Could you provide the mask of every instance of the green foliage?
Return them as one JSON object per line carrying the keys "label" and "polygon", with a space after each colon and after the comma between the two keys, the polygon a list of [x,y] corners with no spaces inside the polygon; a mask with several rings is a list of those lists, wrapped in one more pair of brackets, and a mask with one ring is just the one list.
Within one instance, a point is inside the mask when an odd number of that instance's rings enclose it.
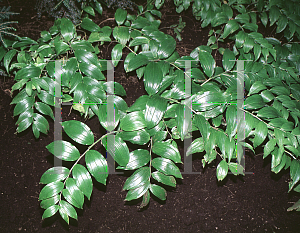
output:
{"label": "green foliage", "polygon": [[[42,175],[40,183],[47,185],[40,192],[41,207],[45,210],[42,218],[49,218],[57,212],[69,224],[69,217],[77,219],[76,208],[83,208],[84,196],[90,199],[93,187],[92,176],[100,183],[105,184],[109,172],[105,157],[92,148],[100,142],[118,164],[118,169],[134,171],[125,183],[123,189],[128,191],[125,201],[142,198],[141,208],[147,206],[150,200],[150,193],[162,200],[166,200],[166,190],[156,182],[176,188],[176,179],[183,179],[177,164],[182,163],[176,140],[190,138],[193,131],[199,131],[201,136],[195,139],[187,150],[187,156],[199,152],[203,153],[202,163],[204,167],[216,159],[220,159],[215,175],[219,181],[223,180],[230,172],[234,175],[244,175],[239,149],[246,147],[252,150],[264,144],[264,158],[272,155],[271,166],[272,172],[277,173],[284,169],[290,169],[289,193],[292,190],[299,192],[300,169],[299,154],[300,132],[299,124],[300,110],[299,54],[300,48],[297,43],[281,43],[277,38],[265,38],[257,30],[255,16],[241,4],[237,8],[241,13],[232,19],[236,1],[223,4],[216,0],[204,5],[206,11],[213,10],[213,18],[206,17],[202,24],[211,24],[213,27],[208,45],[200,45],[187,56],[180,57],[176,49],[175,39],[159,30],[160,23],[158,11],[150,4],[145,10],[139,5],[139,16],[129,15],[125,9],[118,9],[115,13],[115,19],[118,26],[111,28],[107,26],[101,28],[88,18],[82,19],[80,25],[75,26],[68,18],[57,19],[48,32],[41,32],[41,38],[36,42],[28,38],[13,43],[11,52],[3,59],[8,72],[14,69],[18,70],[15,76],[16,83],[11,90],[20,90],[10,104],[16,104],[13,116],[18,116],[17,125],[17,132],[21,132],[31,127],[36,138],[42,133],[47,133],[49,128],[48,121],[43,115],[53,116],[55,76],[55,60],[63,59],[61,74],[62,102],[73,102],[73,108],[86,118],[97,117],[101,126],[109,132],[96,140],[91,129],[84,123],[73,120],[62,122],[62,128],[73,141],[58,141],[51,143],[47,147],[50,153],[62,160],[75,162],[71,168],[63,167],[51,168]],[[130,108],[122,98],[126,93],[120,84],[106,81],[105,71],[111,68],[107,62],[96,57],[98,45],[111,41],[116,44],[112,50],[112,66],[121,65],[120,60],[125,49],[130,51],[124,62],[124,71],[129,72],[135,71],[138,77],[143,80],[147,95],[140,96]],[[244,62],[245,101],[240,104],[237,92],[240,71],[234,60],[249,60]],[[234,41],[233,51],[218,47],[218,41]],[[216,48],[223,55],[222,66],[218,67],[212,53]],[[144,149],[129,151],[128,142],[139,145],[148,145],[149,151]],[[191,1],[176,1],[178,11],[186,9]],[[88,39],[79,37],[76,30],[80,27],[87,31]],[[86,146],[86,150],[81,154],[73,142]],[[299,210],[299,201],[287,210]],[[155,1],[155,5],[158,9],[164,1]],[[109,102],[114,105],[114,113],[112,116]],[[201,7],[200,1],[194,1],[195,7]],[[186,63],[190,63],[191,70],[184,69]],[[78,163],[84,157],[86,167]],[[240,129],[244,129],[242,139],[240,135]],[[185,85],[190,82],[190,89]]]}

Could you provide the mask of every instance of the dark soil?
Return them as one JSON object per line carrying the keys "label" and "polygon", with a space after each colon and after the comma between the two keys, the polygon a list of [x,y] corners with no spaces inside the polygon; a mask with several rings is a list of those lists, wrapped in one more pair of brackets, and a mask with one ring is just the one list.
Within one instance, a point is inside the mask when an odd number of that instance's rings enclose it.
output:
{"label": "dark soil", "polygon": [[[128,203],[123,202],[127,193],[121,191],[127,176],[119,175],[110,175],[106,187],[95,182],[91,201],[85,200],[84,210],[78,210],[78,222],[72,219],[69,227],[58,214],[42,222],[41,217],[44,210],[39,207],[38,196],[42,187],[39,183],[40,178],[45,171],[53,166],[53,157],[45,147],[53,141],[53,122],[50,121],[50,131],[48,135],[43,135],[36,141],[30,129],[18,135],[14,134],[16,130],[15,123],[17,119],[13,117],[14,105],[10,106],[11,99],[10,90],[14,79],[0,77],[0,123],[1,145],[1,191],[0,195],[1,217],[0,232],[104,232],[248,232],[300,232],[300,217],[299,212],[286,212],[287,208],[299,199],[299,194],[292,192],[288,195],[289,169],[276,175],[270,172],[270,158],[262,159],[261,148],[255,156],[249,152],[246,156],[246,172],[253,172],[243,177],[234,177],[230,175],[222,182],[217,183],[215,163],[206,169],[202,169],[201,162],[202,155],[193,155],[193,171],[199,174],[183,175],[184,179],[178,184],[176,189],[169,190],[166,202],[162,202],[155,198],[151,198],[150,204],[144,211],[138,211],[138,205],[141,200]],[[44,16],[38,20],[34,6],[34,1],[3,1],[2,5],[11,5],[14,12],[20,12],[20,16],[13,18],[19,21],[15,26],[19,35],[29,37],[35,40],[39,38],[40,31],[47,30],[53,25],[54,20]],[[191,9],[181,15],[187,25],[182,34],[183,41],[176,43],[180,56],[187,55],[196,47],[207,43],[209,29],[201,29],[200,24],[192,15]],[[121,65],[116,68],[115,80],[123,85],[128,95],[125,100],[129,106],[140,96],[145,93],[143,83],[133,74],[125,74]],[[175,10],[174,5],[167,3],[163,9],[162,27],[166,27],[178,22],[179,17]],[[64,106],[62,112],[62,121],[82,118],[72,110],[69,116],[70,107]],[[98,139],[101,134],[98,119],[91,119],[85,123],[93,130]],[[114,12],[110,10],[105,10],[104,16],[95,20],[99,23],[107,18],[113,18]],[[103,49],[103,58],[109,59],[113,43]],[[113,25],[113,21],[108,20],[100,26]],[[167,27],[163,31],[175,36],[173,31]],[[220,65],[221,57],[217,55],[216,59]]]}

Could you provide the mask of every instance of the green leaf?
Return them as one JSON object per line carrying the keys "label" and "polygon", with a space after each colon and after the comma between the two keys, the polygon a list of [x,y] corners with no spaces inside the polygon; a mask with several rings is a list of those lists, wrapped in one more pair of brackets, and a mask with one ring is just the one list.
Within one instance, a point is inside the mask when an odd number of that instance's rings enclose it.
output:
{"label": "green leaf", "polygon": [[233,52],[226,48],[223,55],[222,62],[223,66],[225,70],[225,71],[229,71],[230,70],[234,67],[235,63],[235,56]]}
{"label": "green leaf", "polygon": [[44,200],[43,201],[42,200],[40,204],[41,208],[45,209],[49,208],[49,207],[54,205],[58,203],[60,198],[59,199],[59,195],[56,195],[52,197]]}
{"label": "green leaf", "polygon": [[142,167],[135,171],[126,181],[123,187],[123,190],[135,189],[136,188],[143,185],[148,182],[149,182],[150,178],[150,168],[148,167]]}
{"label": "green leaf", "polygon": [[122,52],[123,46],[120,44],[116,44],[118,45],[115,45],[111,52],[111,56],[113,65],[116,67],[118,64],[122,56]]}
{"label": "green leaf", "polygon": [[246,99],[244,103],[245,109],[257,109],[261,108],[266,105],[265,104],[262,97],[260,95],[256,94],[252,95]]}
{"label": "green leaf", "polygon": [[95,1],[94,4],[93,8],[101,15],[102,15],[102,11],[103,11],[101,4],[99,2]]}
{"label": "green leaf", "polygon": [[152,62],[146,66],[146,68],[144,74],[144,81],[145,89],[150,96],[153,95],[158,92],[159,89],[163,78],[163,74],[161,68],[158,63]]}
{"label": "green leaf", "polygon": [[186,152],[186,156],[190,156],[189,155],[194,153],[203,152],[204,150],[204,145],[203,138],[201,137],[199,138],[198,138],[192,141],[191,145],[188,148]]}
{"label": "green leaf", "polygon": [[115,13],[115,19],[117,23],[119,26],[123,24],[126,19],[127,15],[127,11],[123,9],[119,8],[118,8]]}
{"label": "green leaf", "polygon": [[129,29],[128,27],[115,27],[113,31],[113,37],[123,45],[124,45],[128,42],[130,38]]}
{"label": "green leaf", "polygon": [[54,121],[54,117],[52,109],[46,104],[45,104],[41,102],[35,102],[35,107],[40,113],[50,116]]}
{"label": "green leaf", "polygon": [[151,41],[146,37],[142,36],[137,36],[139,37],[135,37],[131,42],[130,40],[129,47],[134,46],[145,44],[147,44]]}
{"label": "green leaf", "polygon": [[166,111],[167,107],[167,102],[164,98],[157,96],[153,96],[151,97],[150,97],[146,104],[145,118],[146,124],[148,129],[150,129],[157,125],[161,120],[165,111]]}
{"label": "green leaf", "polygon": [[300,161],[296,160],[292,160],[290,167],[290,173],[291,181],[289,185],[289,193],[292,189],[297,183],[300,179]]}
{"label": "green leaf", "polygon": [[140,186],[134,189],[130,189],[127,194],[125,200],[128,201],[129,201],[140,198],[142,196],[147,192],[150,186],[150,182],[148,180],[147,182]]}
{"label": "green leaf", "polygon": [[108,169],[107,162],[103,156],[98,151],[94,150],[90,150],[86,152],[85,159],[86,165],[90,173],[94,176],[97,181],[105,185],[106,185],[106,180],[108,176]]}
{"label": "green leaf", "polygon": [[146,104],[150,97],[147,95],[143,95],[141,96],[135,101],[131,107],[129,107],[128,112],[139,111],[141,111],[145,109],[146,108]]}
{"label": "green leaf", "polygon": [[172,175],[176,177],[176,178],[180,178],[183,179],[183,178],[178,167],[169,159],[159,157],[152,160],[152,166],[159,171],[165,174],[166,175]]}
{"label": "green leaf", "polygon": [[223,36],[224,39],[229,35],[231,34],[240,28],[240,26],[236,20],[234,18],[233,20],[229,20],[227,24],[225,26]]}
{"label": "green leaf", "polygon": [[268,129],[265,123],[261,121],[257,124],[257,125],[255,129],[255,135],[253,143],[254,148],[255,148],[261,144],[265,139],[268,133]]}
{"label": "green leaf", "polygon": [[244,170],[243,166],[239,165],[241,164],[235,163],[228,163],[228,166],[231,172],[235,175],[244,175],[243,170]]}
{"label": "green leaf", "polygon": [[113,115],[108,115],[107,112],[107,105],[105,104],[106,105],[101,105],[99,106],[98,117],[101,124],[106,130],[113,131],[117,126],[119,122],[120,116],[118,110],[119,109],[115,109]]}
{"label": "green leaf", "polygon": [[144,114],[140,111],[136,111],[134,112],[128,113],[125,117],[120,120],[120,128],[125,131],[133,131],[145,128],[146,127],[146,123],[144,118]]}
{"label": "green leaf", "polygon": [[181,161],[181,157],[177,147],[176,147],[168,142],[155,142],[152,148],[153,153],[154,153],[164,158],[170,159],[174,161],[176,163],[182,163]]}
{"label": "green leaf", "polygon": [[170,36],[168,38],[163,40],[159,46],[157,53],[159,59],[165,59],[171,56],[174,51],[176,47],[176,42],[174,38]]}
{"label": "green leaf", "polygon": [[269,118],[275,118],[280,117],[279,113],[274,107],[268,106],[269,107],[265,107],[259,110],[257,114],[258,117]]}
{"label": "green leaf", "polygon": [[42,219],[48,218],[52,216],[58,211],[59,207],[58,205],[53,205],[49,207],[44,211],[44,212],[42,216]]}
{"label": "green leaf", "polygon": [[227,175],[228,171],[228,165],[226,161],[224,160],[222,160],[218,165],[216,171],[216,173],[218,181],[220,181],[224,179]]}
{"label": "green leaf", "polygon": [[80,25],[82,28],[91,32],[98,32],[100,31],[100,27],[96,24],[90,19],[88,18],[84,18],[81,23]]}
{"label": "green leaf", "polygon": [[105,137],[102,141],[102,143],[105,148],[113,158],[120,166],[125,167],[129,160],[129,150],[126,144],[122,139],[122,138],[117,135],[113,138],[115,139],[109,137],[109,140],[111,140],[111,143],[112,147],[108,147],[107,144],[107,137]]}
{"label": "green leaf", "polygon": [[260,81],[256,81],[251,87],[249,91],[248,96],[250,96],[250,95],[258,93],[263,90],[267,89],[267,87]]}
{"label": "green leaf", "polygon": [[[84,201],[84,196],[83,194],[78,187],[77,188],[76,181],[72,178],[68,178],[65,183],[66,187],[66,189],[70,194],[70,195],[74,201],[78,204],[79,207],[77,208],[81,208],[82,209]],[[74,205],[75,206],[77,207],[78,206]]]}
{"label": "green leaf", "polygon": [[53,106],[54,106],[54,96],[43,90],[41,90],[41,92],[37,94],[38,98],[43,102],[46,104]]}
{"label": "green leaf", "polygon": [[277,6],[273,5],[270,9],[269,16],[270,22],[270,26],[272,26],[279,18],[281,14],[281,13]]}
{"label": "green leaf", "polygon": [[158,171],[156,171],[151,174],[153,178],[159,182],[161,182],[161,183],[172,187],[176,187],[176,180],[173,176],[169,176],[165,175],[162,173]]}
{"label": "green leaf", "polygon": [[151,184],[150,186],[150,190],[155,196],[164,201],[165,199],[166,201],[166,196],[167,194],[165,189],[155,184]]}
{"label": "green leaf", "polygon": [[124,167],[116,167],[119,169],[129,170],[133,170],[141,167],[147,164],[150,160],[150,154],[147,150],[143,149],[138,149],[131,152],[130,151],[129,157],[130,155],[128,164]]}
{"label": "green leaf", "polygon": [[3,61],[4,61],[4,66],[8,74],[9,72],[9,65],[12,59],[15,55],[17,51],[14,49],[10,50],[5,54]]}
{"label": "green leaf", "polygon": [[64,184],[62,182],[58,181],[56,182],[52,182],[46,185],[41,191],[39,195],[39,200],[44,200],[49,198],[57,194],[63,190]]}
{"label": "green leaf", "polygon": [[186,116],[185,113],[188,112],[184,109],[188,106],[186,106],[179,104],[176,109],[176,119],[175,117],[177,124],[177,128],[179,131],[181,140],[183,141],[188,132],[189,128],[191,124],[192,115]]}
{"label": "green leaf", "polygon": [[274,139],[269,140],[264,147],[264,152],[263,159],[265,159],[275,148],[276,143],[276,139],[272,138]]}
{"label": "green leaf", "polygon": [[43,174],[40,180],[40,183],[43,184],[48,184],[54,182],[61,181],[65,179],[69,173],[70,172],[68,168],[63,167],[59,166],[57,166],[49,169]]}
{"label": "green leaf", "polygon": [[93,186],[92,179],[89,173],[84,166],[80,165],[81,164],[77,164],[73,167],[72,174],[77,186],[86,197],[90,200],[90,197],[92,192]]}
{"label": "green leaf", "polygon": [[210,127],[211,129],[210,125],[205,118],[201,115],[195,115],[193,123],[194,123],[194,124],[199,130],[203,138],[204,142],[207,142],[205,141],[209,138],[210,132]]}
{"label": "green leaf", "polygon": [[118,134],[124,141],[129,141],[134,144],[143,145],[144,145],[150,140],[150,136],[148,132],[146,130],[142,129],[143,130],[133,131],[124,131]]}
{"label": "green leaf", "polygon": [[137,55],[130,60],[128,66],[126,70],[126,72],[129,72],[135,70],[140,67],[145,65],[149,63],[149,62],[148,58],[144,55],[143,54],[139,54]]}
{"label": "green leaf", "polygon": [[75,34],[75,27],[71,21],[71,20],[66,18],[62,18],[61,21],[60,25],[61,31],[61,33],[65,40],[69,42],[70,40],[74,38]]}
{"label": "green leaf", "polygon": [[76,142],[83,145],[90,145],[94,143],[94,136],[92,132],[89,127],[85,124],[81,122],[73,120],[69,120],[71,121],[66,121],[61,123],[62,126],[67,135]]}
{"label": "green leaf", "polygon": [[58,141],[55,141],[46,146],[46,147],[49,151],[51,153],[56,156],[56,157],[65,161],[73,161],[77,160],[80,156],[80,153],[76,147],[69,142],[60,140],[56,140]]}
{"label": "green leaf", "polygon": [[[81,206],[73,197],[69,191],[70,190],[64,189],[63,189],[62,193],[64,198],[72,205],[73,205],[78,208],[82,208],[82,204]],[[83,197],[83,194],[82,195]]]}
{"label": "green leaf", "polygon": [[60,206],[61,208],[59,210],[60,212],[63,211],[69,216],[77,220],[77,215],[76,211],[72,205],[71,205],[67,202],[63,200],[60,201]]}
{"label": "green leaf", "polygon": [[278,147],[283,147],[283,142],[285,135],[283,131],[276,128],[275,127],[274,132],[277,144],[280,146]]}
{"label": "green leaf", "polygon": [[226,122],[227,124],[226,129],[226,133],[228,134],[230,141],[232,138],[232,137],[236,135],[237,131],[237,106],[235,105],[231,105],[227,108],[226,113]]}
{"label": "green leaf", "polygon": [[87,7],[83,8],[84,11],[93,16],[95,16],[95,14],[94,9],[90,6],[85,6]]}
{"label": "green leaf", "polygon": [[279,33],[283,31],[286,27],[288,23],[288,19],[285,15],[281,14],[278,20],[278,24],[276,29],[276,33]]}
{"label": "green leaf", "polygon": [[214,59],[211,54],[204,50],[200,50],[199,53],[199,58],[201,65],[202,68],[205,74],[209,77],[213,76],[215,67],[216,64]]}

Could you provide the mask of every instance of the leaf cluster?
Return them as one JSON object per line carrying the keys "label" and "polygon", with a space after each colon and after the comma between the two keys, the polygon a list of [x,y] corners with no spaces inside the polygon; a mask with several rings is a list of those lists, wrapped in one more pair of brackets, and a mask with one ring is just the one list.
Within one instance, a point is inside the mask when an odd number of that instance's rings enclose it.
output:
{"label": "leaf cluster", "polygon": [[[57,211],[68,224],[69,217],[77,219],[76,208],[83,208],[84,197],[90,199],[93,187],[92,178],[105,185],[108,174],[108,165],[103,155],[92,148],[100,142],[118,165],[117,169],[133,171],[131,175],[126,181],[122,189],[127,190],[126,201],[142,198],[141,208],[148,206],[151,194],[162,200],[166,200],[166,186],[176,187],[176,181],[183,178],[177,165],[182,163],[176,140],[191,138],[193,131],[199,131],[201,136],[193,140],[187,151],[186,156],[196,153],[203,153],[203,167],[217,159],[221,159],[216,170],[216,176],[219,181],[223,180],[230,172],[234,175],[244,175],[244,169],[241,163],[243,149],[248,148],[253,151],[259,146],[264,145],[264,158],[272,156],[271,169],[275,174],[284,169],[290,169],[289,191],[300,192],[300,166],[299,155],[300,129],[299,125],[300,111],[299,53],[300,47],[297,43],[281,43],[277,38],[265,38],[257,31],[255,17],[244,7],[249,18],[239,15],[233,17],[231,6],[211,1],[209,7],[214,5],[217,19],[222,13],[224,22],[209,22],[213,27],[210,34],[215,36],[216,40],[210,39],[207,45],[200,45],[187,56],[180,57],[176,49],[175,39],[159,30],[161,13],[150,4],[145,8],[138,6],[138,15],[132,15],[123,9],[117,9],[115,13],[116,27],[100,27],[87,17],[82,19],[79,25],[75,25],[67,18],[58,19],[50,30],[41,32],[41,37],[37,42],[26,38],[12,44],[12,48],[3,59],[7,72],[17,69],[15,77],[16,83],[11,90],[20,90],[11,102],[16,105],[14,109],[14,116],[19,116],[17,132],[21,132],[31,127],[36,138],[49,130],[48,120],[42,115],[53,117],[55,79],[60,80],[62,91],[62,102],[72,102],[72,107],[86,117],[97,117],[102,128],[108,130],[106,134],[95,140],[92,130],[84,123],[72,120],[61,123],[63,130],[73,141],[57,140],[47,146],[50,153],[62,160],[75,162],[70,168],[66,166],[51,168],[42,175],[40,183],[45,184],[40,194],[41,207],[45,209],[43,218],[52,217]],[[125,50],[130,50],[123,63],[125,72],[136,72],[138,78],[142,79],[147,94],[139,97],[130,108],[121,97],[126,95],[124,88],[118,83],[106,80],[107,72],[119,64]],[[99,46],[109,42],[115,44],[111,52],[112,63],[98,58]],[[219,48],[217,40],[234,40],[233,50]],[[222,55],[222,66],[218,67],[212,54],[215,49]],[[148,145],[148,149],[137,149],[130,152],[128,142],[139,145]],[[86,150],[81,155],[73,142],[86,146]],[[243,77],[244,100],[237,94]],[[244,69],[240,69],[235,60],[244,60]],[[61,60],[61,69],[57,73],[55,60]],[[299,201],[288,210],[299,210]],[[82,38],[78,32],[79,27],[87,33]],[[85,159],[85,166],[79,164],[80,159]],[[216,29],[222,24],[221,29]],[[17,61],[12,60],[16,56]]]}

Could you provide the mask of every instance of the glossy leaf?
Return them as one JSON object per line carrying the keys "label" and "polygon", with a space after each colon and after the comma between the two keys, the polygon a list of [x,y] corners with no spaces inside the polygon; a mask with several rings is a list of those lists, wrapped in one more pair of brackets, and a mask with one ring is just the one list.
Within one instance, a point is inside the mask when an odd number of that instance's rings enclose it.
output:
{"label": "glossy leaf", "polygon": [[148,129],[152,128],[158,124],[161,120],[165,111],[166,111],[167,107],[167,102],[164,98],[157,96],[153,96],[151,97],[150,97],[146,104],[145,118],[146,124]]}
{"label": "glossy leaf", "polygon": [[146,130],[142,129],[143,130],[133,131],[124,131],[118,134],[118,136],[122,138],[125,141],[129,141],[134,144],[143,145],[145,145],[150,140],[150,136],[148,132]]}
{"label": "glossy leaf", "polygon": [[95,150],[90,150],[86,152],[85,159],[86,165],[90,173],[94,176],[97,181],[105,185],[106,185],[106,180],[108,176],[108,167],[106,159],[97,151]]}
{"label": "glossy leaf", "polygon": [[267,157],[275,148],[276,143],[276,139],[272,138],[274,139],[269,140],[264,147],[264,152],[263,159]]}
{"label": "glossy leaf", "polygon": [[77,220],[77,215],[76,211],[72,205],[71,205],[67,202],[63,200],[60,201],[60,205],[61,209],[60,207],[59,211],[63,211],[69,216]]}
{"label": "glossy leaf", "polygon": [[235,163],[228,163],[228,166],[231,172],[235,175],[244,175],[243,170],[244,170],[243,166],[239,165],[241,164]]}
{"label": "glossy leaf", "polygon": [[224,39],[229,35],[233,33],[240,28],[240,26],[236,20],[234,18],[233,20],[229,20],[227,24],[225,26],[223,36]]}
{"label": "glossy leaf", "polygon": [[165,189],[155,184],[151,184],[150,187],[151,194],[152,192],[155,196],[164,201],[165,199],[166,201],[166,198],[167,194]]}
{"label": "glossy leaf", "polygon": [[116,168],[127,170],[133,170],[141,167],[147,164],[150,160],[150,153],[146,150],[142,149],[138,149],[131,152],[130,151],[129,157],[130,155],[128,164],[124,167],[123,167],[120,166]]}
{"label": "glossy leaf", "polygon": [[148,182],[149,182],[150,178],[150,168],[148,167],[142,167],[135,171],[126,181],[123,187],[123,190],[135,189],[136,188],[143,185]]}
{"label": "glossy leaf", "polygon": [[169,159],[159,157],[152,160],[152,166],[159,171],[166,175],[172,175],[176,177],[176,178],[180,178],[183,179],[183,178],[178,167]]}
{"label": "glossy leaf", "polygon": [[58,205],[55,205],[48,207],[44,212],[42,216],[42,219],[48,218],[52,216],[58,211],[59,207]]}
{"label": "glossy leaf", "polygon": [[130,189],[127,194],[125,200],[128,201],[129,201],[140,198],[142,196],[147,192],[150,186],[150,182],[148,180],[147,182],[140,186],[134,189]]}
{"label": "glossy leaf", "polygon": [[266,105],[265,104],[262,97],[260,95],[256,94],[249,96],[245,101],[244,103],[245,109],[257,109],[261,108]]}
{"label": "glossy leaf", "polygon": [[233,52],[228,49],[225,49],[222,60],[223,68],[224,66],[225,71],[229,71],[230,70],[234,67],[235,63],[235,56]]}
{"label": "glossy leaf", "polygon": [[268,129],[265,123],[260,121],[257,125],[255,129],[255,135],[253,143],[254,148],[255,148],[261,144],[265,139],[268,133]]}
{"label": "glossy leaf", "polygon": [[202,68],[204,72],[208,77],[212,77],[213,76],[216,64],[214,59],[211,54],[204,50],[200,50],[199,53],[199,58],[201,65]]}
{"label": "glossy leaf", "polygon": [[267,89],[267,87],[260,81],[256,81],[251,87],[248,94],[250,97],[250,95],[258,93],[263,90]]}
{"label": "glossy leaf", "polygon": [[115,106],[113,115],[108,115],[107,112],[107,105],[101,105],[99,106],[98,117],[101,124],[106,130],[113,131],[117,126],[119,122],[120,116],[120,115],[117,108]]}
{"label": "glossy leaf", "polygon": [[84,196],[82,192],[78,187],[76,184],[76,181],[72,178],[68,178],[65,183],[66,189],[70,194],[72,198],[77,204],[79,206],[73,205],[75,206],[82,209],[84,201]]}
{"label": "glossy leaf", "polygon": [[144,81],[145,89],[150,96],[153,95],[158,92],[159,89],[163,78],[163,74],[161,68],[158,63],[152,62],[146,66],[144,74]]}
{"label": "glossy leaf", "polygon": [[8,74],[9,72],[9,65],[12,59],[15,55],[17,51],[14,49],[10,50],[5,54],[3,61],[4,61],[4,66]]}
{"label": "glossy leaf", "polygon": [[128,113],[125,117],[120,120],[120,128],[125,131],[133,131],[145,128],[146,126],[144,115],[141,111],[136,111],[134,112]]}
{"label": "glossy leaf", "polygon": [[216,173],[218,181],[220,181],[224,179],[227,175],[228,171],[228,165],[226,161],[224,160],[222,160],[218,165],[216,171]]}
{"label": "glossy leaf", "polygon": [[88,18],[84,18],[81,23],[80,25],[82,28],[91,32],[98,32],[100,31],[100,27],[96,24],[90,19]]}
{"label": "glossy leaf", "polygon": [[[176,109],[176,117],[177,127],[179,131],[181,140],[183,141],[188,132],[189,128],[191,124],[192,116],[192,114],[190,114],[186,116],[186,108],[188,108],[188,106],[181,105],[179,104]],[[190,110],[189,112],[191,112]]]}
{"label": "glossy leaf", "polygon": [[178,148],[168,142],[155,142],[152,148],[153,153],[154,153],[161,156],[161,157],[173,160],[176,163],[182,163],[181,161],[181,157]]}
{"label": "glossy leaf", "polygon": [[140,67],[145,65],[149,63],[149,61],[147,57],[148,56],[146,56],[142,54],[139,54],[137,55],[131,59],[130,60],[128,66],[126,70],[126,72],[129,72],[135,70]]}
{"label": "glossy leaf", "polygon": [[165,185],[171,186],[172,187],[176,187],[176,180],[173,176],[169,176],[165,175],[162,173],[158,171],[156,171],[151,174],[153,178],[159,182],[160,182]]}
{"label": "glossy leaf", "polygon": [[122,138],[117,135],[115,136],[114,137],[114,141],[112,137],[109,139],[111,143],[112,147],[108,147],[107,144],[107,140],[106,136],[102,141],[102,144],[118,164],[123,167],[129,162],[129,150],[126,144],[122,139]]}
{"label": "glossy leaf", "polygon": [[43,184],[48,184],[54,182],[61,181],[65,179],[69,173],[70,172],[68,168],[59,166],[57,166],[49,169],[43,174],[40,180],[40,183]]}
{"label": "glossy leaf", "polygon": [[122,25],[126,19],[127,13],[127,11],[123,9],[119,8],[118,8],[115,13],[115,19],[118,25]]}
{"label": "glossy leaf", "polygon": [[46,146],[46,147],[49,151],[51,153],[56,156],[56,157],[65,161],[73,161],[77,160],[80,156],[80,153],[76,147],[69,142],[60,140],[56,140],[58,141],[55,141]]}
{"label": "glossy leaf", "polygon": [[92,192],[93,186],[92,179],[89,173],[85,167],[79,164],[77,164],[73,167],[72,174],[77,186],[86,197],[90,200],[90,197]]}
{"label": "glossy leaf", "polygon": [[204,150],[204,145],[203,138],[201,137],[198,138],[192,141],[191,145],[188,148],[186,152],[186,156],[189,156],[190,154],[203,152]]}
{"label": "glossy leaf", "polygon": [[69,120],[71,121],[66,121],[61,123],[62,126],[67,135],[76,142],[83,145],[91,145],[93,142],[94,144],[94,136],[92,132],[89,127],[85,124],[81,122],[73,120]]}
{"label": "glossy leaf", "polygon": [[66,18],[62,18],[61,21],[60,25],[61,31],[61,33],[65,40],[69,42],[70,40],[74,38],[75,34],[75,27],[71,21],[70,19]]}
{"label": "glossy leaf", "polygon": [[112,62],[115,67],[117,66],[122,56],[122,52],[123,46],[120,44],[116,44],[112,50],[111,53]]}
{"label": "glossy leaf", "polygon": [[58,181],[56,182],[52,182],[46,185],[41,191],[39,195],[39,200],[44,200],[49,198],[57,194],[63,190],[64,184],[62,182]]}

